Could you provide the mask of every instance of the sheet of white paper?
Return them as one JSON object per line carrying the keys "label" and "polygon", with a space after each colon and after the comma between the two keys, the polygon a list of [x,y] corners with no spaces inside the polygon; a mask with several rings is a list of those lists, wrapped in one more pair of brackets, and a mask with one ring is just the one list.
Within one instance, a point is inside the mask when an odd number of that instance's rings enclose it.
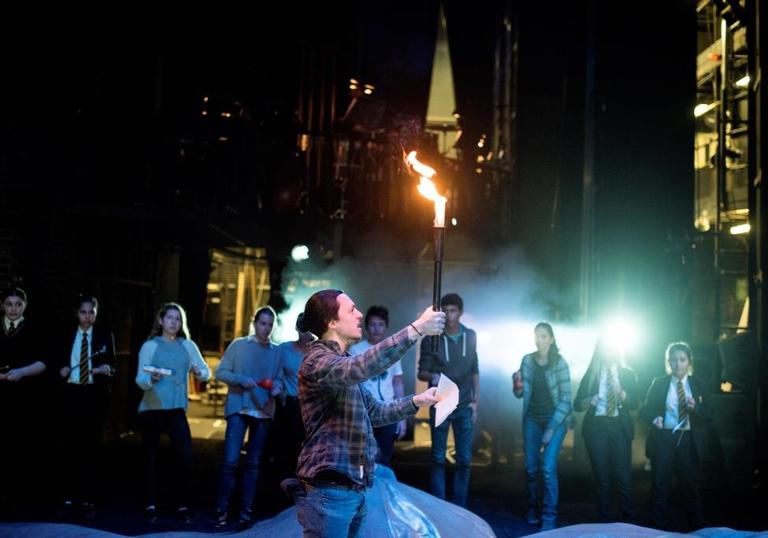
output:
{"label": "sheet of white paper", "polygon": [[440,426],[442,423],[457,407],[459,399],[459,390],[457,385],[445,375],[441,374],[437,388],[436,395],[440,400],[435,406],[435,427]]}

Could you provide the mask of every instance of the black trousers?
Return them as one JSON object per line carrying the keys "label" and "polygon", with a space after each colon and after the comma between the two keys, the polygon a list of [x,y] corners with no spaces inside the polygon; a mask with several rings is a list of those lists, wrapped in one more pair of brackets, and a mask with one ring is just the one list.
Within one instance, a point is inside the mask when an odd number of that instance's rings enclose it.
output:
{"label": "black trousers", "polygon": [[[48,491],[40,485],[49,483],[52,469],[52,460],[50,452],[50,434],[46,429],[47,422],[45,392],[41,391],[37,392],[37,386],[28,389],[28,385],[16,385],[11,387],[0,387],[0,429],[2,436],[0,443],[0,460],[3,470],[0,480],[0,520],[7,515],[13,516],[14,506],[29,506],[36,509],[41,500],[48,501]],[[0,381],[4,384],[15,383],[8,381]]]}
{"label": "black trousers", "polygon": [[189,491],[188,478],[192,470],[192,457],[191,434],[184,409],[177,408],[169,410],[158,410],[146,411],[139,413],[139,424],[142,436],[142,444],[144,455],[144,484],[145,506],[156,504],[156,464],[161,434],[167,434],[173,447],[176,479],[175,491],[178,507],[188,507]]}
{"label": "black trousers", "polygon": [[652,467],[652,482],[651,495],[652,515],[654,526],[666,529],[669,494],[673,474],[676,474],[686,502],[686,507],[690,525],[695,529],[701,527],[703,522],[703,509],[699,486],[699,465],[690,431],[679,431],[674,433],[670,430],[663,430],[655,432],[657,436],[654,451],[651,459]]}
{"label": "black trousers", "polygon": [[295,476],[297,462],[305,436],[305,432],[297,398],[288,396],[283,403],[279,403],[270,433],[270,449],[275,460],[277,473],[280,479]]}
{"label": "black trousers", "polygon": [[104,413],[107,402],[106,392],[100,386],[67,384],[61,387],[60,396],[59,436],[63,444],[58,464],[60,480],[60,495],[62,499],[93,503],[99,496],[98,488],[100,475],[103,471],[100,464],[100,452]]}
{"label": "black trousers", "polygon": [[626,435],[621,426],[621,419],[617,417],[593,417],[591,426],[588,433],[585,437],[585,441],[593,473],[598,519],[603,522],[608,521],[612,502],[612,485],[615,485],[622,517],[626,521],[633,521],[636,516],[635,504],[632,498],[631,469],[631,446],[632,440]]}

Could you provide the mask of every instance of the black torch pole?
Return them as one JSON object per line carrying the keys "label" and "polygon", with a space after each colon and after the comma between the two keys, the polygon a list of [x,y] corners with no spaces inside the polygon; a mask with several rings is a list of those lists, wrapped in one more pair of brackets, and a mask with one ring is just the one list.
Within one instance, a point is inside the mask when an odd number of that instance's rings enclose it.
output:
{"label": "black torch pole", "polygon": [[[445,235],[445,226],[434,226],[434,264],[433,287],[433,311],[440,311],[442,270],[443,254],[443,250]],[[432,353],[438,353],[440,337],[438,334],[431,337],[430,345]]]}

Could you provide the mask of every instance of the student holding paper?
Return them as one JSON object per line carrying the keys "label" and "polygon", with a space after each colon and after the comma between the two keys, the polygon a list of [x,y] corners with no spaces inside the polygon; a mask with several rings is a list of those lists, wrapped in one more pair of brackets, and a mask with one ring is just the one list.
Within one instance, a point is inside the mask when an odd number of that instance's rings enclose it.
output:
{"label": "student holding paper", "polygon": [[177,489],[179,499],[176,516],[179,522],[187,524],[192,522],[189,513],[187,499],[189,491],[187,477],[191,474],[192,460],[191,434],[185,413],[188,401],[188,374],[191,370],[198,380],[207,381],[210,377],[210,371],[197,346],[189,337],[185,312],[181,306],[175,303],[167,303],[160,308],[148,339],[140,350],[136,383],[144,392],[139,407],[139,419],[144,457],[145,517],[149,523],[157,522],[156,507],[155,465],[161,434],[166,433],[170,439],[176,455]]}
{"label": "student holding paper", "polygon": [[421,346],[418,373],[418,378],[429,383],[430,387],[438,386],[442,373],[459,387],[459,399],[457,407],[442,424],[436,425],[436,410],[430,409],[430,418],[432,446],[430,468],[430,489],[432,494],[442,499],[446,499],[445,488],[445,465],[448,431],[449,427],[453,428],[456,450],[456,465],[453,482],[453,503],[462,506],[466,506],[469,483],[472,451],[473,425],[477,417],[479,394],[479,377],[478,360],[476,348],[477,338],[475,331],[459,323],[463,312],[463,300],[458,294],[450,293],[441,298],[441,307],[446,316],[446,332],[440,339],[437,353],[432,352],[430,339],[423,339]]}
{"label": "student holding paper", "polygon": [[314,293],[306,303],[300,329],[310,332],[319,339],[311,343],[299,370],[299,402],[306,433],[306,438],[298,461],[297,474],[301,484],[294,496],[297,508],[297,516],[306,536],[333,537],[359,537],[365,519],[367,490],[373,485],[376,444],[373,434],[373,427],[399,421],[414,414],[418,407],[434,405],[437,400],[434,387],[418,395],[407,396],[384,403],[378,401],[362,383],[386,370],[409,350],[421,335],[437,335],[443,331],[445,315],[428,308],[417,320],[358,355],[350,356],[348,350],[351,344],[362,337],[362,314],[348,295],[338,289],[327,289]]}
{"label": "student holding paper", "polygon": [[693,356],[690,346],[684,342],[675,342],[668,346],[665,354],[667,375],[655,378],[648,391],[645,404],[640,413],[640,419],[651,425],[646,446],[646,455],[652,462],[652,486],[651,491],[652,519],[655,527],[664,529],[667,523],[668,497],[672,474],[676,474],[687,503],[688,515],[692,529],[702,528],[703,516],[702,502],[699,487],[699,466],[706,444],[704,424],[712,415],[703,394],[703,387],[692,374]]}
{"label": "student holding paper", "polygon": [[[545,322],[536,324],[534,332],[537,351],[527,355],[523,358],[520,370],[513,375],[513,388],[515,396],[523,399],[523,432],[529,507],[526,516],[526,521],[533,525],[541,523],[541,530],[555,529],[559,494],[557,467],[559,452],[565,436],[572,408],[571,399],[571,380],[568,365],[559,352],[551,325]],[[540,469],[543,480],[543,499],[539,499],[539,473]],[[541,517],[539,517],[539,504],[541,504]]]}

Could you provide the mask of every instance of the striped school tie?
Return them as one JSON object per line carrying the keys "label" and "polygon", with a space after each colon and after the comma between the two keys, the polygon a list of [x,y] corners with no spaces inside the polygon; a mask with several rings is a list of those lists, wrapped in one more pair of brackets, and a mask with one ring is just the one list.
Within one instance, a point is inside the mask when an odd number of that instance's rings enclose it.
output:
{"label": "striped school tie", "polygon": [[80,356],[79,371],[79,383],[82,385],[88,384],[89,380],[89,373],[88,364],[89,360],[88,347],[88,341],[87,334],[83,332],[82,337]]}
{"label": "striped school tie", "polygon": [[681,424],[688,416],[688,410],[686,400],[686,396],[684,387],[682,381],[678,380],[677,385],[678,407],[678,419]]}
{"label": "striped school tie", "polygon": [[607,381],[607,397],[606,416],[613,417],[615,412],[617,408],[617,400],[616,395],[614,391],[613,380],[611,375],[609,373]]}

